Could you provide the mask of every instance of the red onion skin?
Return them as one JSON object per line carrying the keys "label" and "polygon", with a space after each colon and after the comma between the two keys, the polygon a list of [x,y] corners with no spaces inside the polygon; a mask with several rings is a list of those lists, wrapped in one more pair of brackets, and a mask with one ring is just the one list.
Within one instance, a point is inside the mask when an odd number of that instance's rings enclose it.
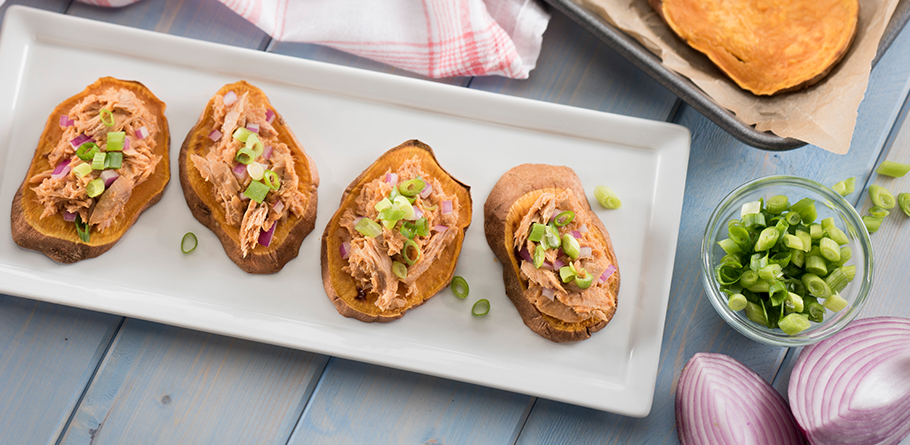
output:
{"label": "red onion skin", "polygon": [[[893,317],[873,317],[854,321],[834,336],[803,349],[792,371],[788,391],[792,411],[799,425],[812,444],[896,444],[910,434],[910,319]],[[868,395],[869,390],[879,393]]]}
{"label": "red onion skin", "polygon": [[677,385],[675,405],[678,436],[682,445],[721,444],[805,444],[804,439],[783,397],[760,376],[741,363],[726,355],[711,353],[697,353],[689,361],[681,372]]}

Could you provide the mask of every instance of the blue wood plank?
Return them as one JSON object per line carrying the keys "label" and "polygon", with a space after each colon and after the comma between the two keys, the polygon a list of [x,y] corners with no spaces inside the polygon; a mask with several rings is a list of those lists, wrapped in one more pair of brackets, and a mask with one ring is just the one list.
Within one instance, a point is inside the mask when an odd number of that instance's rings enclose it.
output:
{"label": "blue wood plank", "polygon": [[0,444],[36,444],[53,443],[65,425],[119,325],[120,317],[30,300],[0,295]]}
{"label": "blue wood plank", "polygon": [[62,438],[63,444],[186,443],[214,444],[223,443],[285,444],[328,358],[320,355],[132,319],[127,319],[116,337]]}
{"label": "blue wood plank", "polygon": [[512,443],[533,400],[528,396],[432,377],[340,359],[334,357],[327,367],[323,377],[288,445],[341,443],[434,444],[497,444]]}

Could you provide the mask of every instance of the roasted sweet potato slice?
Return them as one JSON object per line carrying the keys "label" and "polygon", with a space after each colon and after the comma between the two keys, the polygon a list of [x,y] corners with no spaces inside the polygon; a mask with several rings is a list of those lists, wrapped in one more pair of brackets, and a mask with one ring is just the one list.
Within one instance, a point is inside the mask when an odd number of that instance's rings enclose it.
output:
{"label": "roasted sweet potato slice", "polygon": [[705,54],[740,87],[757,95],[769,95],[796,90],[813,85],[824,77],[846,54],[856,33],[859,14],[859,0],[649,0],[653,7],[675,33],[692,47]]}
{"label": "roasted sweet potato slice", "polygon": [[[180,180],[186,201],[195,218],[217,235],[228,257],[247,273],[265,274],[278,272],[289,261],[297,256],[302,242],[315,226],[317,202],[318,173],[314,162],[306,153],[280,114],[274,109],[263,91],[243,80],[221,87],[204,108],[197,123],[189,132],[182,146],[179,157]],[[249,148],[253,155],[240,153]],[[269,183],[277,185],[277,189],[268,188]],[[254,137],[263,145],[252,143]],[[254,188],[263,192],[257,197]]]}
{"label": "roasted sweet potato slice", "polygon": [[[50,114],[25,177],[13,200],[11,212],[12,237],[19,246],[41,252],[59,263],[70,263],[98,256],[110,249],[136,221],[143,211],[159,201],[170,178],[169,159],[169,129],[164,113],[166,105],[141,83],[104,77],[58,105]],[[90,170],[85,174],[77,174],[77,167],[92,164],[77,157],[76,152],[83,142],[92,142],[105,157],[116,150],[106,142],[108,132],[123,132],[126,142],[121,152],[121,167]],[[100,195],[89,197],[87,187],[90,181],[99,179],[103,171],[119,173],[119,177]],[[87,224],[82,238],[77,231],[77,224],[69,218],[75,215]]]}
{"label": "roasted sweet potato slice", "polygon": [[[344,191],[339,208],[326,227],[322,238],[321,259],[323,283],[327,294],[341,315],[367,322],[387,322],[400,318],[410,309],[423,304],[451,282],[467,228],[472,218],[470,187],[457,180],[441,167],[429,146],[417,140],[410,140],[386,152],[356,178]],[[419,184],[411,197],[413,203],[393,197],[401,191],[408,196],[408,185]],[[409,208],[414,209],[414,214],[396,219],[391,212]],[[358,229],[358,223],[382,232],[371,232],[369,228]],[[387,207],[385,201],[397,207]]]}
{"label": "roasted sweet potato slice", "polygon": [[[538,334],[554,342],[582,341],[607,325],[615,313],[620,282],[617,260],[608,231],[589,206],[582,184],[573,170],[567,167],[538,164],[522,164],[507,171],[494,186],[484,206],[484,228],[487,241],[502,265],[506,294],[511,299],[526,325]],[[559,233],[555,246],[542,238],[534,237],[535,223]],[[566,235],[578,242],[578,250],[563,243]],[[565,280],[560,274],[562,268],[566,269]]]}

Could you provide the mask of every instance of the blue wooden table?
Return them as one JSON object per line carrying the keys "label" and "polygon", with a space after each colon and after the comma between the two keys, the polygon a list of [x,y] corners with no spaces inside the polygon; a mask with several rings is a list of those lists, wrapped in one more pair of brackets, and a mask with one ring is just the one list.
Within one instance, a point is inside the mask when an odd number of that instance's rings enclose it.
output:
{"label": "blue wooden table", "polygon": [[[692,131],[692,145],[668,309],[652,411],[646,418],[631,418],[524,395],[306,352],[9,296],[0,295],[0,444],[120,444],[151,443],[260,444],[367,443],[440,444],[677,443],[673,396],[681,368],[694,353],[708,351],[729,354],[771,381],[784,395],[797,350],[767,346],[749,340],[727,326],[709,304],[699,279],[699,247],[708,215],[726,192],[748,179],[771,174],[796,174],[828,185],[851,176],[857,177],[857,191],[877,183],[895,191],[910,191],[910,176],[897,180],[873,174],[882,159],[910,163],[910,124],[905,125],[910,77],[910,30],[901,33],[875,68],[859,116],[852,147],[847,155],[834,155],[812,146],[779,153],[758,150],[741,144],[560,13],[553,12],[538,65],[528,81],[514,81],[495,77],[447,79],[443,82],[470,88],[684,125]],[[62,0],[7,1],[0,11],[15,3],[75,16],[308,59],[415,77],[384,65],[314,45],[276,42],[215,0],[146,0],[122,9],[99,8]],[[910,218],[892,214],[874,236],[876,275],[871,297],[860,317],[891,315],[910,317]],[[862,212],[872,207],[866,194],[859,191],[847,197]]]}

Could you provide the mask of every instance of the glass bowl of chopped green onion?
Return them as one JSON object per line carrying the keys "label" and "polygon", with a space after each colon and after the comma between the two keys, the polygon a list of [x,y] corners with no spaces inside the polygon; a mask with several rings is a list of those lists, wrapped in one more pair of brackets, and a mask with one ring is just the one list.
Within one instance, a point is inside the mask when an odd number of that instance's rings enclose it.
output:
{"label": "glass bowl of chopped green onion", "polygon": [[730,325],[745,336],[763,343],[787,347],[813,344],[838,332],[857,316],[865,302],[872,283],[872,247],[868,232],[859,214],[840,194],[814,181],[794,176],[770,176],[747,182],[729,193],[715,209],[708,222],[702,246],[702,280],[710,301],[720,316]]}

